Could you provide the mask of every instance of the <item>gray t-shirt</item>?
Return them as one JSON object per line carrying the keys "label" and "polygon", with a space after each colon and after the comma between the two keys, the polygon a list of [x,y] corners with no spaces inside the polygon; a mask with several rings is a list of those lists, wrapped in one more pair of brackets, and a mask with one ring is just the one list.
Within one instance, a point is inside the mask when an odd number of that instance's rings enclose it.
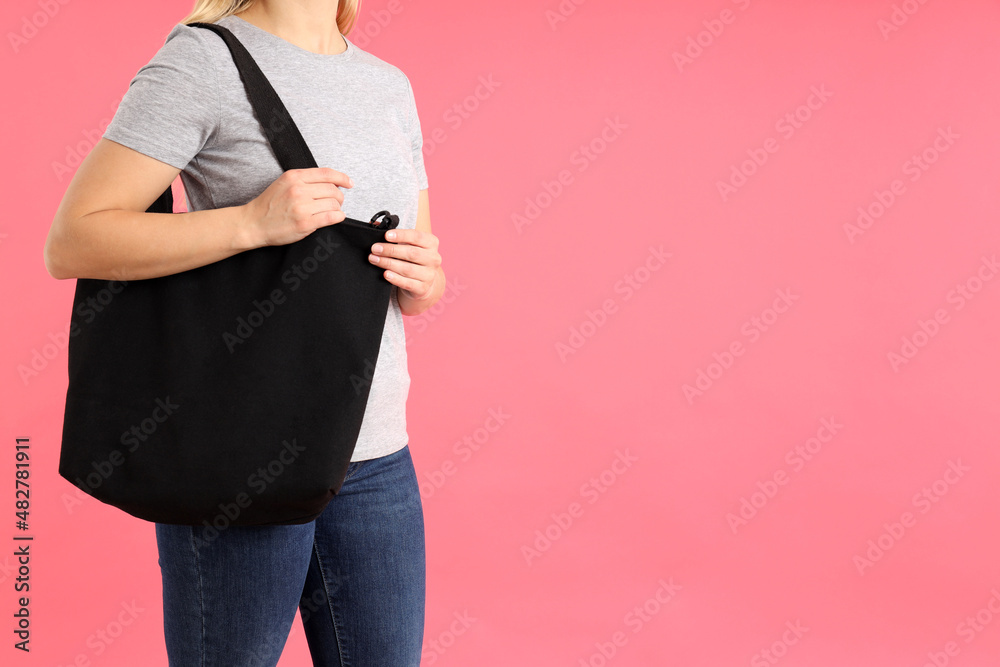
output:
{"label": "gray t-shirt", "polygon": [[[235,16],[228,16],[216,22],[230,30],[248,50],[285,105],[320,167],[330,167],[353,177],[354,188],[344,189],[343,212],[349,217],[366,221],[383,208],[399,216],[399,228],[415,228],[419,191],[427,187],[419,120],[409,80],[401,70],[362,50],[345,37],[347,51],[332,55],[312,53]],[[206,29],[176,24],[151,60],[137,72],[103,136],[180,169],[190,211],[241,205],[256,197],[282,173],[251,106],[229,50],[220,36]],[[405,408],[410,383],[402,318],[394,285],[361,432],[351,460],[373,459],[398,451],[408,443]]]}

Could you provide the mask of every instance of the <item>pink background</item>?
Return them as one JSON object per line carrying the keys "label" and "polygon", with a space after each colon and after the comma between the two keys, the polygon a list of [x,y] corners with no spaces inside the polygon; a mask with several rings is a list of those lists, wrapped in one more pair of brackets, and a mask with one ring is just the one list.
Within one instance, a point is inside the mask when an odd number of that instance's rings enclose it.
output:
{"label": "pink background", "polygon": [[[408,409],[410,444],[424,491],[429,559],[424,665],[960,665],[995,665],[1000,655],[1000,458],[997,448],[1000,281],[987,261],[1000,255],[997,196],[999,8],[995,2],[652,2],[432,2],[365,0],[354,42],[404,70],[412,80],[424,133],[433,222],[451,289],[431,313],[407,320],[412,385]],[[74,284],[47,276],[41,244],[79,156],[88,152],[133,76],[190,8],[190,2],[66,2],[48,19],[36,0],[13,0],[0,4],[6,96],[3,142],[6,211],[0,226],[4,298],[0,483],[0,662],[14,664],[166,665],[153,526],[86,497],[67,507],[75,489],[56,473],[66,376],[65,348],[52,346],[68,323]],[[32,438],[32,653],[13,651],[13,440]],[[296,620],[280,666],[309,664],[302,626]],[[115,627],[123,603],[144,609],[109,646],[91,638]],[[852,241],[845,231],[863,206],[877,212],[879,197],[892,204]],[[724,200],[718,185],[755,154],[761,162]],[[19,371],[46,348],[53,358],[25,381]],[[29,31],[24,21],[44,23],[16,52],[9,35]],[[690,40],[704,44],[682,67],[674,59]],[[889,353],[903,354],[905,338],[920,347],[895,369]],[[704,391],[689,400],[682,387],[695,384],[702,370]],[[895,11],[899,30],[882,33]],[[670,255],[654,264],[650,246]],[[490,410],[508,414],[496,429]],[[778,122],[798,112],[797,128]],[[534,218],[518,229],[514,214]]]}

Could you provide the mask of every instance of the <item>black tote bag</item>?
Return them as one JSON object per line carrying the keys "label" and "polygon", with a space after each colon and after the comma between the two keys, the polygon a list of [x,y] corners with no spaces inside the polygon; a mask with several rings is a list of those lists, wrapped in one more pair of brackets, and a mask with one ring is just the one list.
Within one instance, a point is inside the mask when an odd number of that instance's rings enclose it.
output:
{"label": "black tote bag", "polygon": [[[350,219],[319,229],[296,243],[252,249],[202,267],[167,276],[133,281],[78,279],[71,318],[68,352],[68,383],[59,466],[60,475],[93,497],[144,520],[172,524],[206,526],[300,524],[315,519],[341,488],[362,424],[389,304],[391,285],[367,258],[373,243],[385,241],[385,231],[398,225],[398,217],[381,210],[368,222]],[[289,113],[249,53],[229,30],[211,23],[192,23],[220,34],[231,52],[256,115],[283,170],[318,166]],[[147,211],[172,214],[172,196],[169,187]]]}

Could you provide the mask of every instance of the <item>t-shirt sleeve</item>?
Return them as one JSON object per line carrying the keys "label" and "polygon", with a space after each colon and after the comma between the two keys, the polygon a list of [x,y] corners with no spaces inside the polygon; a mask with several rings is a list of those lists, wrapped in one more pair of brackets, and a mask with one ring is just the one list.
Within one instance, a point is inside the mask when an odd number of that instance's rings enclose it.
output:
{"label": "t-shirt sleeve", "polygon": [[407,87],[409,100],[410,128],[411,143],[413,155],[413,163],[417,174],[420,190],[428,188],[428,181],[422,151],[423,145],[421,129],[419,118],[416,107],[415,99],[411,84],[407,77]]}
{"label": "t-shirt sleeve", "polygon": [[216,139],[220,130],[221,112],[218,78],[213,59],[203,41],[207,37],[215,37],[206,30],[176,23],[163,45],[146,65],[141,68],[132,80],[103,136],[182,170],[210,142]]}

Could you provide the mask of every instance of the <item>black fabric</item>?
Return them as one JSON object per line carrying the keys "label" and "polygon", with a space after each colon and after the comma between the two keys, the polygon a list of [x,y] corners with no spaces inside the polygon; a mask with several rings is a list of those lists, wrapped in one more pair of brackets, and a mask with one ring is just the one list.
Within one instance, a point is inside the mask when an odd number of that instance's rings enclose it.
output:
{"label": "black fabric", "polygon": [[[382,225],[351,219],[319,229],[297,243],[253,249],[202,267],[163,277],[129,281],[78,279],[73,307],[68,352],[69,377],[58,473],[97,499],[144,520],[183,525],[263,525],[304,523],[316,518],[341,487],[362,424],[389,303],[391,285],[367,259],[372,243],[385,242],[385,230],[398,225],[398,218],[381,210]],[[216,24],[192,23],[220,34],[230,49],[259,121],[283,170],[317,166],[292,118],[248,52],[230,31]],[[173,213],[169,187],[147,211]]]}

